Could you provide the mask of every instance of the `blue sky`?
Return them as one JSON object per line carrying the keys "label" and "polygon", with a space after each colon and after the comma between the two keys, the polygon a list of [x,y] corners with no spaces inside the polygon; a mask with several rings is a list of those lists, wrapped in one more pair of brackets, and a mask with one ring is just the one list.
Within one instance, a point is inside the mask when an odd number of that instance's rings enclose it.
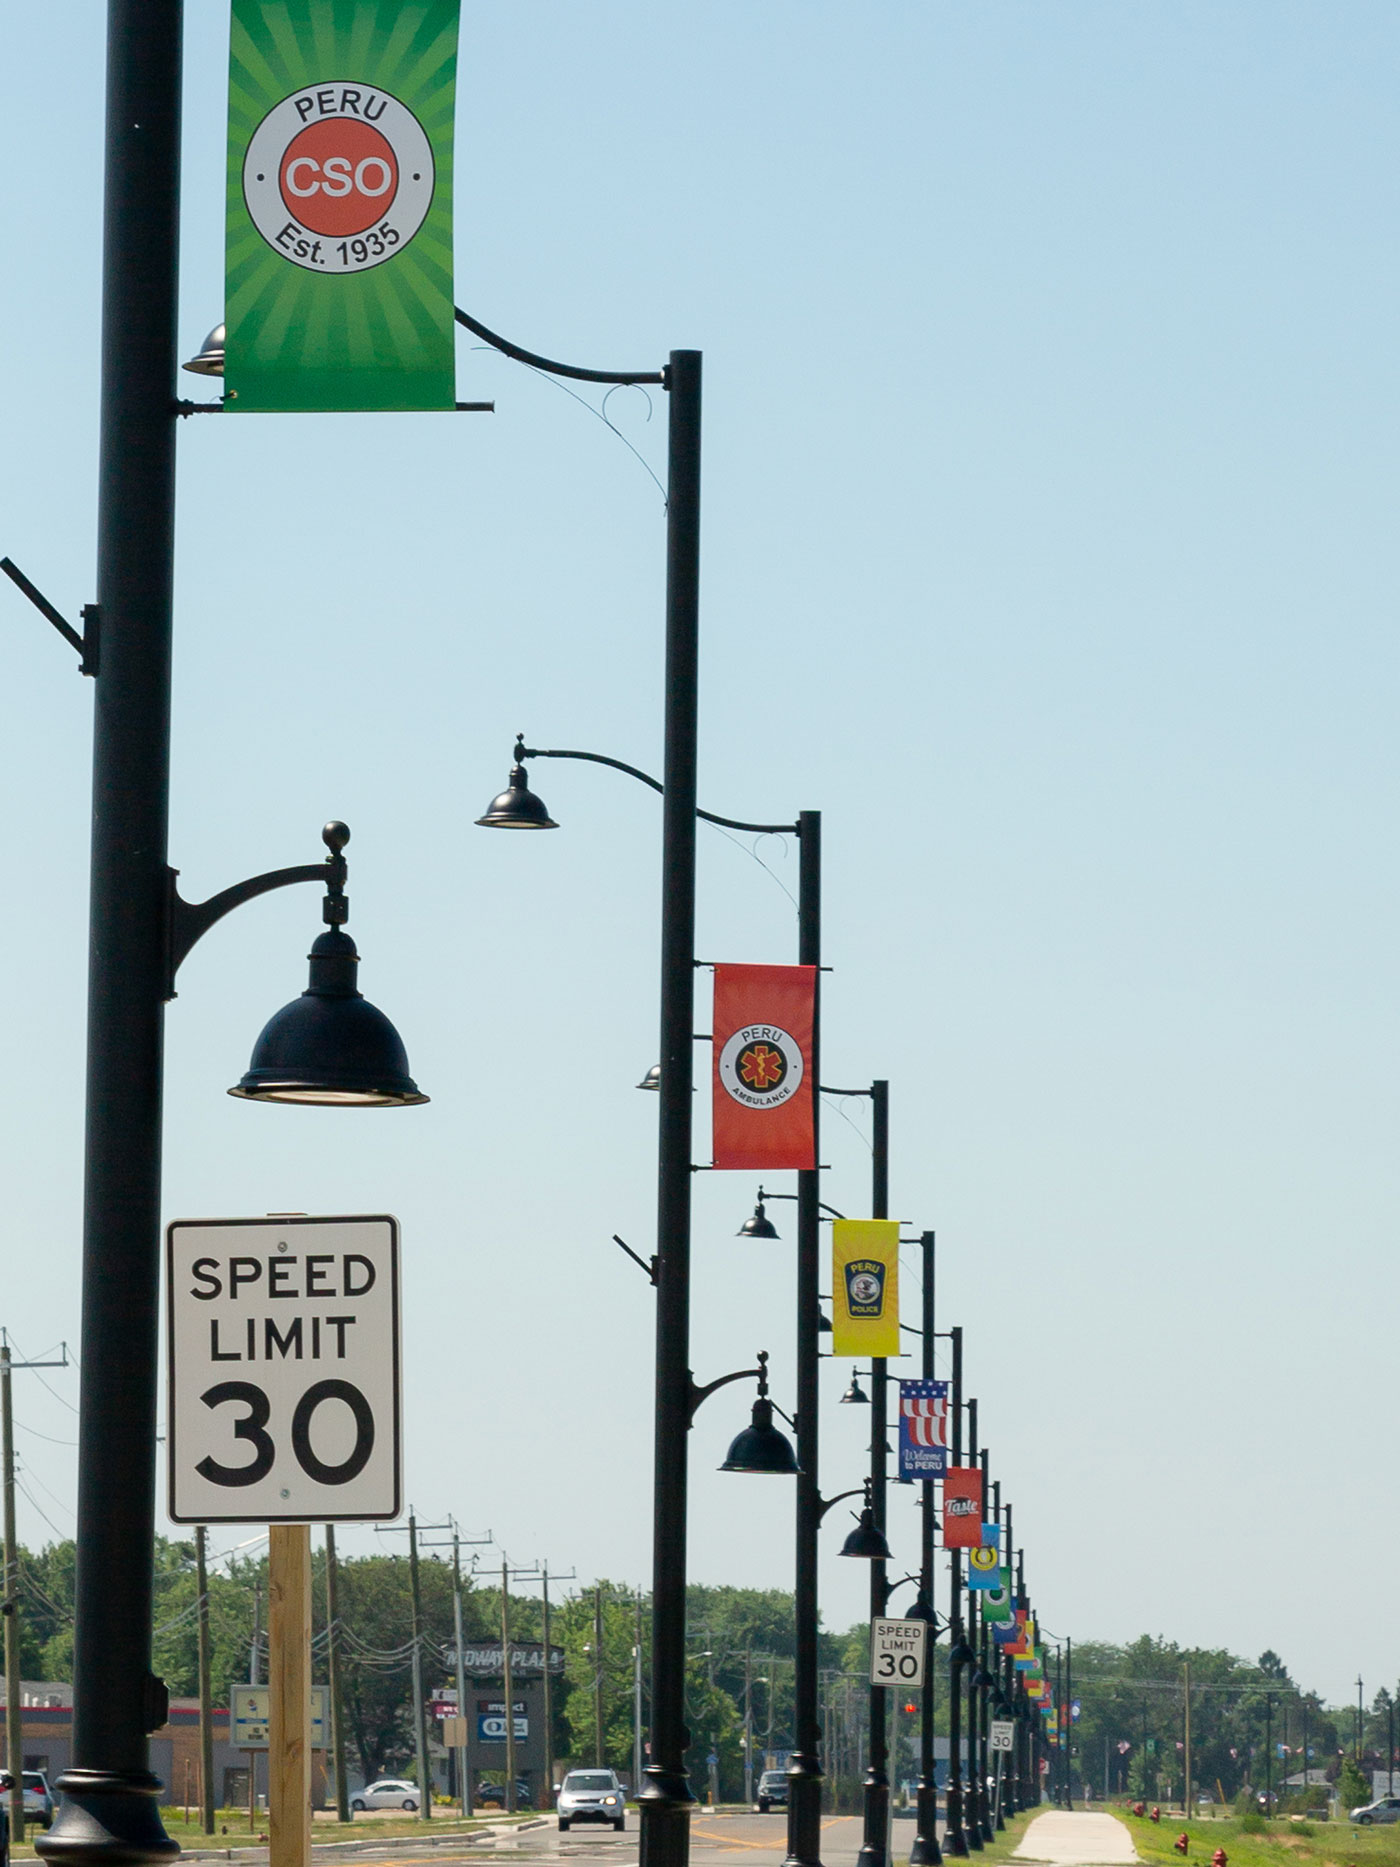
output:
{"label": "blue sky", "polygon": [[[1335,1524],[1385,1572],[1400,1526],[1389,1470],[1396,1265],[1395,641],[1397,14],[1385,4],[789,4],[514,4],[465,9],[459,94],[457,301],[526,346],[600,367],[656,367],[674,346],[706,352],[701,795],[711,810],[766,820],[820,807],[826,828],[825,1079],[892,1081],[894,1210],[940,1237],[940,1319],[966,1327],[969,1375],[1046,1625],[1081,1639],[1153,1633],[1283,1657],[1325,1693],[1400,1674],[1400,1637],[1375,1616],[1335,1619]],[[631,1088],[655,1053],[659,814],[651,793],[596,769],[537,766],[558,835],[494,838],[470,826],[504,778],[514,731],[659,767],[663,510],[635,457],[566,394],[461,338],[459,394],[498,403],[495,416],[264,417],[187,423],[181,434],[172,857],[192,898],[263,868],[317,858],[320,822],[345,817],[364,989],[401,1028],[429,1108],[381,1115],[273,1109],[227,1099],[263,1019],[301,988],[316,904],[296,891],[240,910],[186,963],[168,1025],[167,1216],[394,1210],[405,1228],[409,1492],[423,1513],[493,1530],[513,1555],[637,1581],[648,1571],[650,1290],[609,1238],[651,1249],[655,1104]],[[11,1063],[0,1086],[9,1161],[6,1324],[27,1352],[76,1336],[90,694],[47,627],[0,592],[0,691]],[[93,593],[103,12],[77,0],[0,23],[9,93],[0,321],[0,543],[70,615]],[[744,1176],[696,1176],[694,1369],[701,1380],[770,1348],[778,1395],[792,1378],[792,1249],[735,1240],[754,1189]],[[226,10],[194,4],[187,26],[182,334],[191,351],[220,315]],[[791,1493],[714,1473],[744,1405],[726,1389],[694,1429],[691,1562],[697,1580],[788,1584]],[[794,955],[795,848],[748,849],[714,831],[701,840],[699,952],[757,962]],[[62,1401],[20,1383],[28,1489],[68,1533],[75,1457]],[[860,1104],[825,1119],[831,1203],[858,1211],[870,1162]],[[857,1482],[867,1436],[826,1370],[825,1489]],[[663,473],[665,408],[623,391],[607,413]],[[859,1619],[865,1578],[826,1560],[827,1621]],[[896,1549],[912,1560],[916,1520],[901,1495]]]}

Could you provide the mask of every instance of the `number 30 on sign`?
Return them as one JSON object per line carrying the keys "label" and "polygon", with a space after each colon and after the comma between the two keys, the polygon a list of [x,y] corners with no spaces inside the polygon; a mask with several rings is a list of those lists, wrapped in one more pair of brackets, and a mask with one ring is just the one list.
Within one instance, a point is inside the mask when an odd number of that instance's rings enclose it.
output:
{"label": "number 30 on sign", "polygon": [[923,1620],[876,1618],[871,1621],[871,1680],[877,1685],[919,1686],[923,1681],[927,1626]]}
{"label": "number 30 on sign", "polygon": [[176,1522],[215,1523],[392,1519],[400,1510],[400,1320],[398,1225],[389,1217],[316,1218],[299,1215],[255,1220],[178,1221],[167,1227],[168,1425],[169,1512]]}

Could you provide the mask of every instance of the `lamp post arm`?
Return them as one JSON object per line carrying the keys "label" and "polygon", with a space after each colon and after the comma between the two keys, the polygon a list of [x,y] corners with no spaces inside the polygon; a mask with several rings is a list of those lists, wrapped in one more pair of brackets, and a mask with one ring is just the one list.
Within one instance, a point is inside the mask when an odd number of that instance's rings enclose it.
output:
{"label": "lamp post arm", "polygon": [[654,1255],[649,1262],[644,1259],[635,1251],[618,1235],[614,1233],[613,1240],[644,1272],[654,1287],[657,1281],[657,1263]]}
{"label": "lamp post arm", "polygon": [[861,1486],[835,1495],[831,1498],[818,1500],[817,1520],[819,1524],[824,1520],[825,1516],[834,1505],[842,1500],[853,1496],[864,1495],[865,1487]]}
{"label": "lamp post arm", "polygon": [[[530,748],[518,739],[512,758],[517,765],[540,757],[572,759],[601,764],[628,774],[664,796],[664,786],[660,781],[635,766],[609,756],[581,750]],[[763,824],[731,819],[697,807],[696,814],[702,820],[719,826],[756,834],[801,834],[797,824]]]}
{"label": "lamp post arm", "polygon": [[0,569],[78,653],[81,659],[80,673],[95,676],[98,671],[97,605],[85,605],[82,611],[84,630],[80,633],[72,627],[57,609],[15,564],[9,557],[0,558]]}
{"label": "lamp post arm", "polygon": [[560,363],[530,352],[493,332],[459,307],[454,307],[455,320],[492,347],[515,360],[546,373],[586,381],[619,385],[666,385],[667,377],[664,371],[606,372]]}
{"label": "lamp post arm", "polygon": [[267,872],[230,886],[201,903],[188,903],[178,894],[176,869],[168,868],[165,999],[175,998],[175,976],[193,946],[214,924],[240,905],[265,893],[287,886],[308,882],[324,883],[328,891],[323,915],[329,925],[341,926],[349,914],[344,895],[347,867],[343,851],[350,834],[342,823],[328,824],[322,835],[332,853],[321,863],[299,865]]}
{"label": "lamp post arm", "polygon": [[688,1404],[688,1416],[692,1423],[696,1412],[706,1399],[725,1385],[751,1378],[762,1380],[765,1371],[763,1367],[755,1367],[729,1373],[702,1386],[697,1386],[691,1377]]}
{"label": "lamp post arm", "polygon": [[[795,1201],[799,1198],[796,1194],[780,1192],[770,1192],[760,1187],[758,1198],[764,1203],[776,1199]],[[847,1215],[825,1202],[817,1201],[820,1210],[825,1212],[836,1218],[844,1219]]]}

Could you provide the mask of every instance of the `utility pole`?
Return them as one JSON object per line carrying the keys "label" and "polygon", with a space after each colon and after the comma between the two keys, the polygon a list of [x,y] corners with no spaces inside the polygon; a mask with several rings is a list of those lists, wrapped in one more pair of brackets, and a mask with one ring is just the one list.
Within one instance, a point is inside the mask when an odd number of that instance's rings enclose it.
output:
{"label": "utility pole", "polygon": [[327,1632],[328,1695],[331,1724],[331,1744],[338,1821],[348,1823],[352,1820],[345,1761],[345,1742],[340,1651],[340,1632],[338,1612],[338,1571],[334,1525],[325,1525],[325,1585]]}
{"label": "utility pole", "polygon": [[505,1730],[506,1762],[504,1792],[504,1810],[510,1813],[516,1812],[516,1777],[513,1678],[509,1613],[509,1566],[503,1552],[501,1575],[501,1628],[503,1683],[505,1706]]}
{"label": "utility pole", "polygon": [[643,1750],[642,1726],[643,1720],[643,1705],[642,1662],[643,1654],[642,1593],[638,1588],[635,1599],[635,1630],[633,1690],[634,1694],[633,1791],[634,1796],[638,1793],[640,1786]]}
{"label": "utility pole", "polygon": [[419,1820],[431,1820],[432,1804],[432,1784],[429,1759],[426,1708],[422,1667],[422,1615],[417,1523],[415,1515],[410,1511],[408,1530],[409,1539],[412,1640],[412,1688],[414,1696],[414,1727],[419,1793]]}
{"label": "utility pole", "polygon": [[207,1836],[215,1833],[211,1701],[211,1664],[207,1567],[206,1526],[199,1524],[196,1528],[196,1571],[198,1595],[197,1629],[200,1765],[200,1797],[203,1831]]}
{"label": "utility pole", "polygon": [[456,1766],[460,1813],[463,1819],[469,1815],[470,1809],[466,1737],[466,1701],[460,1555],[460,1535],[454,1526],[452,1538],[453,1562],[453,1589],[457,1731],[459,1740],[456,1750]]}
{"label": "utility pole", "polygon": [[745,1659],[744,1767],[744,1795],[746,1805],[753,1805],[753,1774],[752,1753],[753,1731],[752,1708],[752,1648],[750,1643],[746,1648]]}
{"label": "utility pole", "polygon": [[67,1367],[66,1344],[62,1346],[61,1360],[13,1363],[6,1331],[0,1330],[0,1435],[3,1439],[4,1625],[4,1653],[6,1677],[7,1765],[12,1784],[9,1794],[10,1836],[12,1844],[23,1843],[25,1831],[23,1800],[23,1741],[21,1695],[18,1551],[15,1515],[15,1471],[11,1382],[12,1368]]}
{"label": "utility pole", "polygon": [[249,1658],[249,1683],[255,1685],[260,1683],[261,1608],[261,1585],[255,1582],[253,1586],[254,1599],[253,1624]]}
{"label": "utility pole", "polygon": [[603,1717],[602,1597],[600,1584],[595,1584],[594,1595],[594,1656],[595,1664],[593,1690],[594,1708],[594,1763],[599,1769],[604,1765]]}
{"label": "utility pole", "polygon": [[1184,1692],[1185,1702],[1184,1735],[1185,1789],[1184,1802],[1184,1814],[1189,1818],[1192,1806],[1191,1796],[1192,1778],[1191,1712],[1190,1661],[1184,1663]]}
{"label": "utility pole", "polygon": [[[547,1564],[541,1564],[542,1598],[542,1636],[544,1660],[543,1686],[544,1728],[545,1797],[552,1799],[554,1792],[554,1749],[552,1678],[551,1607],[549,1595],[549,1573]],[[556,1579],[574,1579],[577,1571],[570,1571],[564,1576],[556,1575]],[[640,1795],[640,1779],[633,1786],[634,1795]]]}
{"label": "utility pole", "polygon": [[1363,1679],[1358,1675],[1357,1683],[1356,1751],[1356,1763],[1359,1770],[1361,1764],[1363,1743]]}

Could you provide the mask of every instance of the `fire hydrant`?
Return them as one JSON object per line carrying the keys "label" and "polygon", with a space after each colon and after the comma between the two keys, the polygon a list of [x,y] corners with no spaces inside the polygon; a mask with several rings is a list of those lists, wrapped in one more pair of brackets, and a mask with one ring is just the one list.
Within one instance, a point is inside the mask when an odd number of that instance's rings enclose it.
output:
{"label": "fire hydrant", "polygon": [[1154,1805],[1150,1815],[1150,1820],[1155,1824],[1160,1822],[1161,1816],[1160,1806]]}
{"label": "fire hydrant", "polygon": [[1173,1844],[1174,1850],[1183,1856],[1187,1854],[1189,1846],[1189,1837],[1184,1830],[1178,1836]]}
{"label": "fire hydrant", "polygon": [[1134,1816],[1143,1817],[1146,1813],[1145,1803],[1138,1801],[1132,1805],[1132,1812]]}
{"label": "fire hydrant", "polygon": [[1224,1847],[1220,1846],[1215,1849],[1212,1858],[1212,1867],[1228,1867],[1228,1856]]}

